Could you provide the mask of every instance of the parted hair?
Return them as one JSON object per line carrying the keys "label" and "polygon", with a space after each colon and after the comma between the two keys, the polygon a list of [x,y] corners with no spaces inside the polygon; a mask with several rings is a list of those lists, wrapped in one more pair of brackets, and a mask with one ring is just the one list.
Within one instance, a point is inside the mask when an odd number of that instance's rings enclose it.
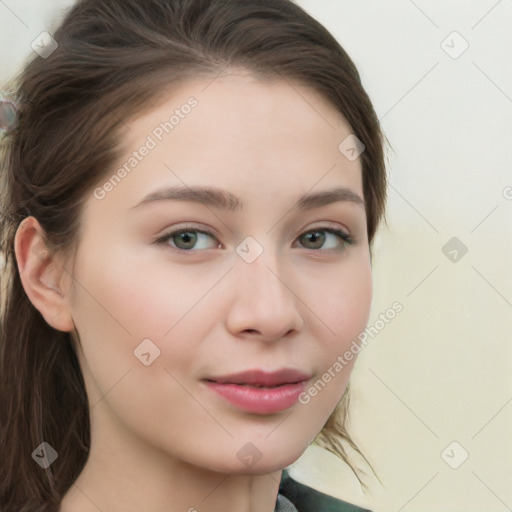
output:
{"label": "parted hair", "polygon": [[[20,113],[20,126],[0,136],[0,246],[5,262],[0,281],[0,512],[53,512],[82,469],[88,457],[90,442],[89,404],[72,334],[51,328],[26,295],[21,282],[14,250],[14,238],[20,222],[27,216],[35,216],[44,231],[45,240],[51,253],[72,254],[80,239],[81,212],[95,185],[110,174],[119,157],[123,140],[122,123],[143,113],[174,85],[200,76],[213,78],[229,67],[244,68],[262,80],[283,80],[308,86],[322,95],[340,113],[366,148],[360,156],[370,249],[377,228],[384,215],[386,192],[384,141],[378,119],[353,62],[329,31],[291,0],[80,0],[71,8],[53,35],[58,46],[46,59],[34,54],[10,84]],[[347,462],[359,478],[360,469],[354,465],[348,452],[362,454],[347,431],[349,387],[315,441]],[[35,463],[31,454],[44,440],[57,450],[59,458],[45,470]]]}

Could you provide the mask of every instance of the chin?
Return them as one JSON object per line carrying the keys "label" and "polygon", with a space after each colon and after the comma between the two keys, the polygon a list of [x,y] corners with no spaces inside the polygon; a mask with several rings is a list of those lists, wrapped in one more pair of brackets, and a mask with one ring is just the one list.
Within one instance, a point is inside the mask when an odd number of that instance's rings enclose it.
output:
{"label": "chin", "polygon": [[307,448],[307,447],[284,453],[281,449],[263,456],[258,460],[251,464],[242,462],[234,465],[231,460],[228,468],[226,466],[222,471],[234,474],[262,475],[282,470],[297,461]]}
{"label": "chin", "polygon": [[239,475],[263,475],[282,470],[296,461],[302,454],[304,450],[297,450],[292,453],[288,454],[278,451],[263,456],[259,459],[252,461],[239,460],[236,455],[234,458],[231,451],[216,459],[206,459],[196,458],[188,459],[187,465],[198,467],[206,471],[224,474]]}

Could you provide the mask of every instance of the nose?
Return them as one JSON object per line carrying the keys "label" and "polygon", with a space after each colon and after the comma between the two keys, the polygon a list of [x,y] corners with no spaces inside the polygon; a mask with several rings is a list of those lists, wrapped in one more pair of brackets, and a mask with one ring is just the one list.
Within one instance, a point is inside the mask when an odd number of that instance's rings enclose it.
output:
{"label": "nose", "polygon": [[231,304],[226,322],[228,330],[237,338],[258,339],[265,341],[276,341],[293,332],[298,332],[302,330],[304,323],[298,307],[302,302],[294,288],[293,271],[283,272],[277,258],[273,257],[270,250],[265,250],[252,264],[237,256],[232,274],[233,292],[230,296]]}

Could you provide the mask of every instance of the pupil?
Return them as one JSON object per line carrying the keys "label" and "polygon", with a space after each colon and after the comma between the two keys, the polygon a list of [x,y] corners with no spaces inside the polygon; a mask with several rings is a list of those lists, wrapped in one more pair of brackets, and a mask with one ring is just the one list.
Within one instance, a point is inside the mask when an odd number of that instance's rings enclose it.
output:
{"label": "pupil", "polygon": [[[324,236],[322,232],[320,231],[313,231],[315,232],[311,232],[305,236],[308,237],[309,237],[311,242],[315,245],[315,238],[319,238],[318,239],[320,243],[317,243],[316,246],[321,246],[323,242],[322,236]],[[313,238],[313,240],[310,239]]]}
{"label": "pupil", "polygon": [[184,232],[179,235],[179,238],[186,244],[192,242],[191,246],[192,245],[193,245],[195,241],[195,237],[193,235],[192,237],[190,232]]}

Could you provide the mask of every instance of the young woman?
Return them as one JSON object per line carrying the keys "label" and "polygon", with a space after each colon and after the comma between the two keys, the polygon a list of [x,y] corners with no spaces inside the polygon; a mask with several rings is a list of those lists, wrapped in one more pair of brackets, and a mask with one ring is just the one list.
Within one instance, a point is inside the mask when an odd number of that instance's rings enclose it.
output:
{"label": "young woman", "polygon": [[289,0],[79,0],[51,39],[47,38],[16,82],[16,94],[3,105],[20,116],[3,135],[1,245],[4,256],[0,350],[0,511],[122,512],[363,510],[294,481],[285,470],[315,441],[351,463],[346,447],[356,449],[346,430],[349,376],[359,350],[358,336],[368,321],[371,299],[371,243],[384,211],[386,188],[383,141],[378,121],[353,62],[326,29]]}

